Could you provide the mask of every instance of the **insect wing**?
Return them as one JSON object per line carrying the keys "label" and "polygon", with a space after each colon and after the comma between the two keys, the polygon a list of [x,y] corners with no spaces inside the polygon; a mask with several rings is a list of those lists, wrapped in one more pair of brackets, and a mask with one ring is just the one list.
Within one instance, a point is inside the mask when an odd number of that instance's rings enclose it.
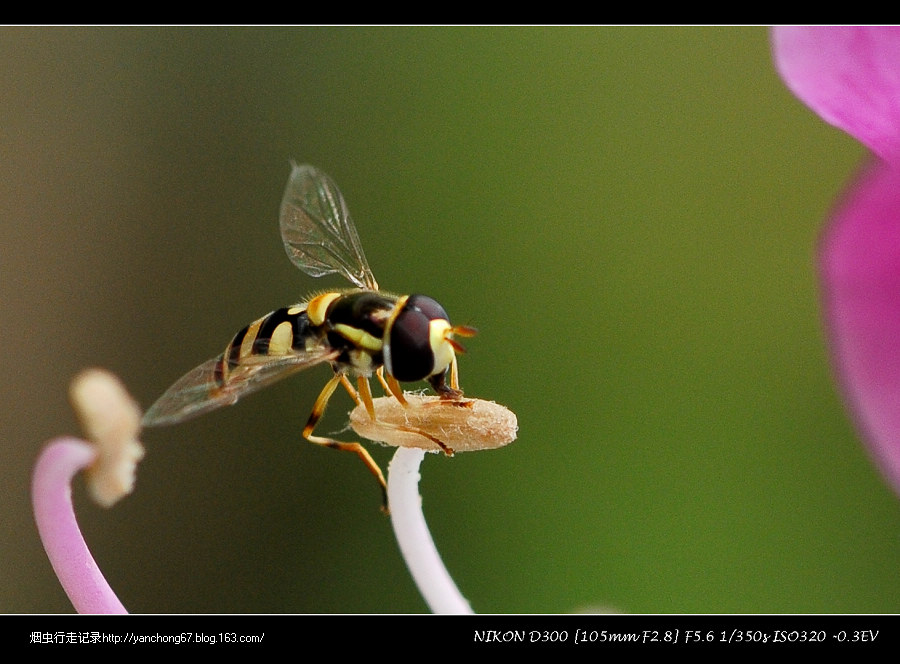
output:
{"label": "insect wing", "polygon": [[242,360],[240,364],[232,369],[225,384],[220,386],[216,376],[219,359],[212,359],[202,364],[183,376],[162,395],[145,414],[142,421],[144,427],[176,424],[224,406],[231,405],[241,398],[301,370],[334,359],[338,353],[332,349],[323,349],[314,351],[280,356],[256,356]]}
{"label": "insect wing", "polygon": [[365,257],[357,233],[342,195],[330,177],[311,165],[294,165],[282,202],[280,214],[281,233],[285,248],[292,262],[309,275],[316,277],[332,273],[341,274],[358,287],[377,290],[378,286]]}

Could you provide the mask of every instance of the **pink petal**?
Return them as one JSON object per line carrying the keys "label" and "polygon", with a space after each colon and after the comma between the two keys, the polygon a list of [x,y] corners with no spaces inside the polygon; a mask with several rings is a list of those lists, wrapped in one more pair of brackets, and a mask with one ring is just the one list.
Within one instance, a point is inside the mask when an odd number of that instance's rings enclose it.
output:
{"label": "pink petal", "polygon": [[874,159],[849,191],[823,236],[820,257],[820,272],[823,289],[825,319],[837,374],[846,398],[871,452],[894,487],[900,494],[900,169]]}
{"label": "pink petal", "polygon": [[786,84],[795,94],[826,121],[844,130],[886,160],[900,160],[900,27],[854,27],[827,26],[823,27],[773,27],[772,38],[775,64]]}

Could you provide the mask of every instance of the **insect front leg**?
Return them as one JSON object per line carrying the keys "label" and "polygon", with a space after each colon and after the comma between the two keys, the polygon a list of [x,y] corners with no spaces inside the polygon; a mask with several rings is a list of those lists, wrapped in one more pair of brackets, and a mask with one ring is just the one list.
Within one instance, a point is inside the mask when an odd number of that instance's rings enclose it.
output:
{"label": "insect front leg", "polygon": [[[462,405],[467,403],[463,398],[463,392],[459,389],[457,363],[455,356],[454,356],[448,369],[444,372],[435,374],[426,379],[441,399],[445,401],[457,402]],[[450,378],[450,386],[446,382],[448,373]]]}

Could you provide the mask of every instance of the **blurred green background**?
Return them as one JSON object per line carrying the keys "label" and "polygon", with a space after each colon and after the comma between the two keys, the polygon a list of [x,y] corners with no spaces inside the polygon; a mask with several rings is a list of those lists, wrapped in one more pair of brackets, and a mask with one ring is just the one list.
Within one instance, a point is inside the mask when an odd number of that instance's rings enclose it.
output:
{"label": "blurred green background", "polygon": [[[835,393],[820,324],[814,250],[825,216],[865,155],[853,140],[824,124],[789,94],[773,71],[766,28],[421,28],[5,28],[0,31],[0,262],[3,333],[0,610],[10,613],[72,612],[43,552],[30,515],[28,476],[40,446],[55,435],[79,432],[65,395],[70,377],[87,365],[115,370],[145,407],[185,371],[220,352],[233,333],[250,321],[317,289],[343,286],[338,278],[309,279],[288,261],[278,235],[278,208],[292,159],[322,166],[343,189],[377,279],[385,290],[428,293],[443,303],[455,321],[480,328],[459,366],[466,393],[506,404],[519,416],[519,441],[498,451],[425,458],[421,488],[427,520],[450,572],[478,613],[564,613],[590,608],[642,613],[899,613],[900,503],[870,461]],[[139,613],[411,613],[428,611],[402,561],[372,478],[354,456],[317,448],[299,437],[310,407],[330,372],[322,366],[186,425],[147,432],[136,492],[109,511],[92,505],[79,482],[74,497],[87,541],[126,608]],[[319,431],[342,430],[350,400],[339,393]],[[391,451],[374,446],[375,457],[386,466]]]}

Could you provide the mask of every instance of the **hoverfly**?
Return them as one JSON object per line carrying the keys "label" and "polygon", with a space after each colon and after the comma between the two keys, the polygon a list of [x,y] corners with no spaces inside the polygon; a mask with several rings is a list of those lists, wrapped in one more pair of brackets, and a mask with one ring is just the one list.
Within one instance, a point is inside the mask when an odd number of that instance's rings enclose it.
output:
{"label": "hoverfly", "polygon": [[[465,350],[453,336],[472,336],[476,330],[466,326],[452,326],[444,308],[432,298],[418,294],[399,296],[380,291],[366,259],[345,202],[335,183],[324,173],[310,165],[294,165],[280,208],[281,235],[288,256],[297,267],[314,277],[337,272],[356,287],[320,293],[303,302],[276,310],[246,326],[233,337],[222,354],[191,370],[167,390],[143,416],[143,426],[175,424],[234,402],[291,374],[328,362],[334,373],[317,398],[301,435],[312,443],[356,453],[380,483],[385,510],[387,503],[385,477],[366,449],[357,442],[342,442],[313,433],[336,387],[342,385],[358,405],[363,404],[372,420],[376,419],[369,379],[374,374],[387,394],[408,406],[399,382],[426,380],[440,397],[466,405],[459,387],[456,353]],[[392,425],[425,436],[450,456],[454,451],[427,431]]]}

